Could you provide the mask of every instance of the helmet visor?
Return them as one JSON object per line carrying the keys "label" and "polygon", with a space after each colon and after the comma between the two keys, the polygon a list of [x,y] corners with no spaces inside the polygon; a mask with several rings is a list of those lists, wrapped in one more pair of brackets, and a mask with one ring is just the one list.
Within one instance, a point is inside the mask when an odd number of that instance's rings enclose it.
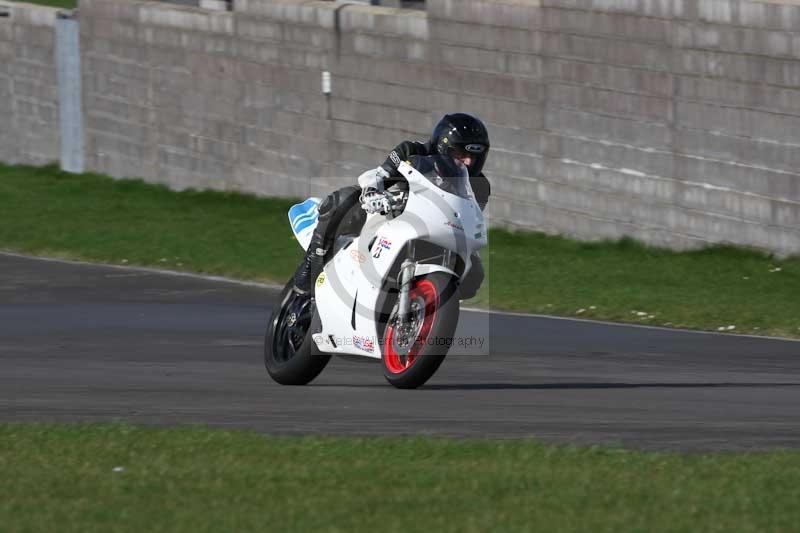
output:
{"label": "helmet visor", "polygon": [[471,175],[476,175],[481,172],[488,148],[485,144],[471,143],[473,144],[464,144],[454,145],[450,147],[449,154],[450,155],[468,167]]}

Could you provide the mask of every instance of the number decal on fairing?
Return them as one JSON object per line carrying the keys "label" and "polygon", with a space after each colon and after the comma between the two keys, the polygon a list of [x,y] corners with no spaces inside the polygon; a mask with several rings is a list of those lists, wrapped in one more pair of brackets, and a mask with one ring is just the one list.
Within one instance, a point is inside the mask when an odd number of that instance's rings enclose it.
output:
{"label": "number decal on fairing", "polygon": [[388,239],[384,238],[379,238],[374,247],[372,257],[376,258],[380,258],[381,253],[383,249],[390,250],[392,245]]}

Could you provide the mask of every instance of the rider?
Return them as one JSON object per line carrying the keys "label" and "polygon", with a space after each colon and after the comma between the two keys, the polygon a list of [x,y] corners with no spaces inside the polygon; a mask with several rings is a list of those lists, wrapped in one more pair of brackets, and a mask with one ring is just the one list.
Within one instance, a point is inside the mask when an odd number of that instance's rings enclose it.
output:
{"label": "rider", "polygon": [[[347,213],[362,199],[383,180],[390,181],[402,179],[397,166],[414,155],[449,155],[464,164],[469,172],[471,186],[482,211],[486,207],[490,193],[490,184],[482,171],[490,146],[487,129],[478,118],[464,113],[447,114],[437,123],[428,142],[404,141],[393,150],[381,166],[363,173],[358,179],[359,185],[346,187],[333,192],[320,204],[318,221],[305,256],[294,276],[295,291],[302,293],[310,292],[313,281],[322,269],[325,255],[332,245],[335,235],[331,235]],[[469,273],[461,283],[461,298],[467,299],[475,295],[484,277],[483,268],[479,257],[476,253],[472,255],[472,266]],[[363,209],[372,212],[373,208],[364,201]]]}

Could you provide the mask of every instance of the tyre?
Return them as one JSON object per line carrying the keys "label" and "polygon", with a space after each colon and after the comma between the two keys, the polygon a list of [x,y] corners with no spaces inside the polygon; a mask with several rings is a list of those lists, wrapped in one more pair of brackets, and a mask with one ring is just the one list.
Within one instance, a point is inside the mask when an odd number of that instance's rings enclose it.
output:
{"label": "tyre", "polygon": [[411,389],[421,386],[434,374],[443,361],[452,343],[459,316],[459,300],[457,280],[448,274],[437,272],[414,280],[409,294],[411,302],[411,324],[403,330],[397,323],[397,304],[393,309],[386,324],[383,336],[383,356],[384,376],[396,388]]}
{"label": "tyre", "polygon": [[290,281],[281,293],[279,308],[275,310],[268,320],[264,348],[264,358],[266,370],[273,380],[282,385],[306,385],[320,374],[330,360],[331,355],[320,352],[312,338],[312,334],[320,330],[320,323],[313,294],[299,295],[292,288],[293,281]]}

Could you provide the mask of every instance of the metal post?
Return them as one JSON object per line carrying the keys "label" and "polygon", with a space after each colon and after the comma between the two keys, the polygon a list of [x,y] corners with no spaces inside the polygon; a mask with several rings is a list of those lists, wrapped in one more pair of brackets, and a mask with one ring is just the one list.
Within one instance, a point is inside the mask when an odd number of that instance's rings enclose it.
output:
{"label": "metal post", "polygon": [[79,24],[73,17],[72,12],[59,12],[56,22],[56,53],[60,130],[60,158],[62,170],[74,173],[80,173],[85,171],[84,148],[84,131],[82,105],[80,53],[79,40]]}

